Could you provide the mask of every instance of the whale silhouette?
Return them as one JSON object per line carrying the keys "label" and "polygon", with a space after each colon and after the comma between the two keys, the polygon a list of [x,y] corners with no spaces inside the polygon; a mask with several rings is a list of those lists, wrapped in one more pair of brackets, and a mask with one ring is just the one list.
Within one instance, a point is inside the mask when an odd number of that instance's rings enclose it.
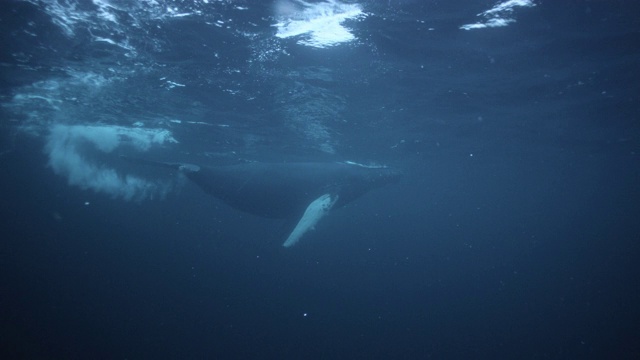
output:
{"label": "whale silhouette", "polygon": [[206,193],[215,197],[232,207],[242,211],[266,218],[300,219],[282,246],[289,247],[297,243],[305,233],[312,229],[332,208],[340,207],[355,200],[370,190],[398,181],[401,176],[399,171],[391,168],[378,166],[367,166],[351,162],[294,162],[270,163],[250,162],[232,165],[216,166],[203,166],[180,163],[165,163],[146,160],[128,159],[143,164],[177,169]]}

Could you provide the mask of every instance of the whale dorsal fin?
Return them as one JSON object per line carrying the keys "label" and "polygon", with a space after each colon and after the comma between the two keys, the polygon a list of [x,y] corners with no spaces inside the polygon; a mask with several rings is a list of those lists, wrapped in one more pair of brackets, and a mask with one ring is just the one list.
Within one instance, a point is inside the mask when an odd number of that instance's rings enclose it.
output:
{"label": "whale dorsal fin", "polygon": [[309,204],[301,218],[287,239],[283,244],[284,247],[290,247],[296,244],[306,232],[314,228],[318,221],[324,217],[331,209],[335,204],[338,199],[338,194],[330,194],[328,193],[321,196]]}

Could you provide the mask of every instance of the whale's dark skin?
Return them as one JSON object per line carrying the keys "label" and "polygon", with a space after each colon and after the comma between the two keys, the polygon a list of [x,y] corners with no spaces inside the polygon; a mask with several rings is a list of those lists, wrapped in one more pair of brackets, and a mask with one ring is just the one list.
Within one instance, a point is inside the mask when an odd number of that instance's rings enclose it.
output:
{"label": "whale's dark skin", "polygon": [[398,181],[400,174],[397,170],[386,168],[372,168],[349,163],[334,162],[256,163],[211,167],[187,165],[178,165],[179,169],[192,181],[209,194],[221,200],[232,207],[245,212],[268,218],[292,218],[299,217],[310,203],[324,194],[338,195],[335,207],[342,206],[356,199],[372,189]]}
{"label": "whale's dark skin", "polygon": [[294,220],[298,223],[282,246],[291,247],[325,215],[333,208],[342,206],[355,200],[370,190],[398,181],[401,175],[399,171],[384,167],[368,167],[353,163],[335,162],[317,162],[267,163],[249,162],[235,165],[215,166],[202,166],[187,164],[166,163],[122,157],[128,161],[140,164],[177,169],[205,192],[221,200],[233,208],[262,217]]}

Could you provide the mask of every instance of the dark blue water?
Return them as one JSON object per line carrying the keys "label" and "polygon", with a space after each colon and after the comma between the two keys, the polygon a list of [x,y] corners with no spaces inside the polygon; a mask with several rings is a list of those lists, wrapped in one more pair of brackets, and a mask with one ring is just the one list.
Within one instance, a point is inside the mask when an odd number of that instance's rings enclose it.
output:
{"label": "dark blue water", "polygon": [[[11,0],[0,10],[1,153],[0,350],[7,359],[285,358],[582,359],[634,359],[640,357],[640,273],[637,268],[640,245],[640,8],[632,1],[545,1],[500,3],[491,1],[364,1],[359,3],[237,2]],[[140,167],[121,161],[119,155],[212,165],[254,161],[351,161],[392,166],[406,174],[399,183],[377,189],[326,216],[299,244],[286,250],[281,245],[291,228],[287,221],[264,219],[230,208],[169,170]],[[289,36],[281,22],[315,27],[315,32]],[[344,37],[320,36],[344,15]]]}

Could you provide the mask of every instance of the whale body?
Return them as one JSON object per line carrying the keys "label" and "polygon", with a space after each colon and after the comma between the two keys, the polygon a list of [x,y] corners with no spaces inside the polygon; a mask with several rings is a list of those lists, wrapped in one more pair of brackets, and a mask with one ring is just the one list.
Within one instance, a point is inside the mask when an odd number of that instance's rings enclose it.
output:
{"label": "whale body", "polygon": [[278,219],[298,219],[296,225],[282,246],[289,247],[297,243],[305,233],[314,228],[318,221],[333,208],[341,207],[355,200],[372,189],[398,181],[401,175],[399,171],[390,168],[365,166],[351,162],[314,162],[270,163],[250,162],[233,165],[215,166],[203,166],[188,164],[157,163],[145,160],[136,160],[148,164],[176,168],[206,193],[219,199],[233,208],[262,217]]}

